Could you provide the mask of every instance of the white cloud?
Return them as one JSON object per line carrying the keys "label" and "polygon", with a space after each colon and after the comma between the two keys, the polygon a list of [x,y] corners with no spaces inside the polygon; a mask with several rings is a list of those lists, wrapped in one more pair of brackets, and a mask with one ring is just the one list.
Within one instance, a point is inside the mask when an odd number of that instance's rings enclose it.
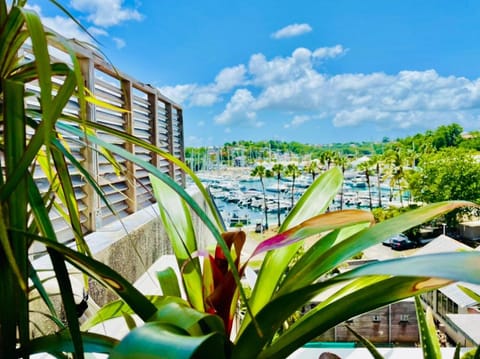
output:
{"label": "white cloud", "polygon": [[144,17],[136,9],[126,8],[123,7],[123,0],[71,0],[70,3],[73,8],[82,12],[87,13],[87,20],[98,26],[107,27],[119,24],[124,21],[133,20],[140,21]]}
{"label": "white cloud", "polygon": [[277,39],[295,37],[312,31],[312,29],[310,25],[305,23],[299,24],[295,23],[287,26],[277,31],[271,35],[272,38]]}
{"label": "white cloud", "polygon": [[187,106],[194,106],[205,107],[210,106],[220,101],[220,96],[243,84],[245,81],[246,68],[243,64],[237,66],[224,68],[216,75],[215,79],[212,83],[202,86],[195,84],[189,84],[179,85],[172,87],[168,86],[159,88],[161,89],[159,90],[172,99]]}
{"label": "white cloud", "polygon": [[[359,126],[370,124],[382,129],[430,128],[455,121],[464,127],[470,127],[474,124],[480,125],[480,79],[473,80],[462,77],[442,76],[434,70],[418,71],[402,71],[390,74],[380,72],[372,73],[349,73],[330,75],[320,71],[317,65],[319,60],[342,56],[347,51],[340,45],[335,46],[319,48],[313,51],[305,48],[297,48],[289,56],[269,58],[260,53],[252,55],[247,66],[240,65],[222,70],[211,83],[203,86],[196,84],[170,88],[190,106],[213,104],[223,106],[214,118],[215,124],[227,126],[233,130],[235,126],[246,126],[255,127],[274,124],[274,121],[285,128],[313,126],[320,121],[330,121],[336,127]],[[222,99],[220,95],[227,98],[226,102]]]}
{"label": "white cloud", "polygon": [[185,84],[187,85],[166,86],[159,89],[162,94],[174,101],[178,103],[183,103],[186,99],[191,97],[198,85],[192,84]]}
{"label": "white cloud", "polygon": [[[105,29],[94,26],[87,27],[89,34],[84,31],[71,19],[67,17],[61,16],[47,17],[42,15],[42,9],[37,5],[33,6],[27,6],[27,8],[36,12],[41,18],[44,25],[48,28],[56,32],[67,39],[76,39],[90,44],[95,41],[90,37],[92,36],[96,38],[103,36],[108,38],[109,34]],[[125,40],[114,37],[112,39],[115,45],[119,49],[126,46]]]}
{"label": "white cloud", "polygon": [[238,66],[226,68],[222,70],[218,74],[215,79],[215,89],[220,92],[223,91],[228,91],[235,87],[244,82],[245,78],[246,69],[244,65],[238,65]]}
{"label": "white cloud", "polygon": [[124,48],[126,46],[126,42],[122,39],[121,38],[113,37],[112,39],[114,42],[118,50],[119,49]]}
{"label": "white cloud", "polygon": [[345,54],[347,50],[342,47],[344,46],[340,45],[335,45],[337,46],[329,47],[324,47],[314,50],[313,55],[314,58],[322,59],[325,58],[334,58],[339,56]]}
{"label": "white cloud", "polygon": [[107,36],[109,35],[107,31],[103,29],[96,27],[92,27],[94,26],[90,27],[89,26],[88,30],[92,36]]}
{"label": "white cloud", "polygon": [[255,113],[251,111],[251,107],[255,100],[253,96],[249,90],[245,89],[238,89],[234,94],[230,100],[225,109],[221,114],[215,117],[215,123],[220,124],[229,124],[236,121],[239,117],[246,120],[251,121],[255,121]]}
{"label": "white cloud", "polygon": [[78,26],[74,21],[68,18],[59,16],[53,17],[42,17],[42,21],[45,26],[53,30],[61,35],[67,39],[74,38],[81,41],[92,43],[92,39],[82,30]]}

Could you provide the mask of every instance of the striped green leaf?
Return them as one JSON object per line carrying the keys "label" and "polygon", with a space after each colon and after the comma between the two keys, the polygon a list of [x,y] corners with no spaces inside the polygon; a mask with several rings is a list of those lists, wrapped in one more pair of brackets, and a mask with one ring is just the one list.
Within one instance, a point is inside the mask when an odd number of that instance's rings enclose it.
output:
{"label": "striped green leaf", "polygon": [[201,311],[205,310],[202,285],[202,276],[199,258],[191,255],[197,251],[197,241],[189,209],[184,201],[180,198],[176,192],[163,182],[151,175],[150,179],[158,205],[163,224],[173,249],[181,274],[187,297],[193,307]]}
{"label": "striped green leaf", "polygon": [[146,359],[163,358],[203,358],[212,357],[213,352],[216,359],[227,358],[230,349],[228,340],[222,335],[218,333],[212,333],[201,336],[189,336],[182,330],[176,326],[156,322],[149,323],[130,332],[112,352],[110,356],[111,359],[123,359],[142,358]]}
{"label": "striped green leaf", "polygon": [[172,296],[181,298],[181,293],[179,285],[177,276],[174,270],[170,266],[164,270],[157,272],[157,276],[163,295],[168,296]]}
{"label": "striped green leaf", "polygon": [[[283,223],[279,231],[280,233],[312,217],[323,213],[328,207],[342,185],[342,174],[337,168],[333,168],[320,176],[315,180],[292,210]],[[293,244],[274,251],[269,252],[265,257],[258,275],[256,285],[252,292],[249,302],[249,306],[255,315],[272,297],[276,289],[280,279],[294,255],[302,245],[302,241]],[[240,333],[250,321],[250,317],[246,317],[241,326]]]}
{"label": "striped green leaf", "polygon": [[[456,280],[465,280],[475,283],[480,283],[480,253],[476,252],[451,253],[403,258],[390,261],[373,263],[331,278],[323,282],[301,288],[272,300],[258,313],[257,320],[263,335],[259,335],[256,327],[250,323],[239,338],[235,349],[239,357],[256,357],[285,356],[324,331],[350,318],[378,307],[435,289],[451,283]],[[297,321],[265,350],[261,349],[271,340],[278,329],[291,313],[308,303],[314,297],[334,285],[341,285],[345,280],[348,284],[337,289],[335,293]]]}
{"label": "striped green leaf", "polygon": [[[105,305],[96,312],[93,316],[89,318],[82,324],[81,328],[83,331],[87,331],[99,324],[107,320],[121,317],[123,313],[130,314],[128,315],[135,314],[135,312],[125,301],[121,300],[115,300]],[[144,296],[157,308],[160,308],[165,305],[173,302],[182,305],[186,307],[188,304],[183,300],[177,297],[169,297],[153,295],[148,295]]]}
{"label": "striped green leaf", "polygon": [[347,323],[345,326],[359,341],[366,348],[367,348],[370,353],[374,359],[384,359],[384,358],[380,353],[372,342],[365,337],[361,335],[350,326]]}
{"label": "striped green leaf", "polygon": [[415,304],[418,322],[419,331],[420,337],[420,341],[423,353],[423,357],[426,359],[430,358],[434,359],[437,358],[441,358],[440,344],[437,336],[435,324],[433,318],[430,306],[429,308],[428,306],[425,312],[418,295],[415,298]]}
{"label": "striped green leaf", "polygon": [[[70,335],[67,331],[63,331],[56,334],[44,336],[33,339],[29,342],[28,346],[18,353],[20,357],[26,357],[27,354],[46,353],[51,353],[53,354],[61,352],[67,352],[72,353],[74,350],[72,339]],[[85,352],[102,353],[109,354],[116,345],[117,345],[118,341],[109,337],[93,333],[82,333],[81,337],[84,347]]]}

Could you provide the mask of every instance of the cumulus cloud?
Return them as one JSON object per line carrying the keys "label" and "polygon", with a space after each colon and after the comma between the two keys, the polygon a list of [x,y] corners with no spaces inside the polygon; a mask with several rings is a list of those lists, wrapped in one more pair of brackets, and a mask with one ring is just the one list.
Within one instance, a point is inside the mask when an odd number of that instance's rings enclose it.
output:
{"label": "cumulus cloud", "polygon": [[252,111],[251,107],[255,100],[255,99],[250,91],[246,89],[238,89],[234,94],[227,105],[224,111],[214,119],[217,124],[222,124],[226,125],[236,121],[238,119],[243,119],[249,121],[254,121],[256,116],[255,112]]}
{"label": "cumulus cloud", "polygon": [[213,82],[209,84],[201,86],[196,84],[190,84],[178,85],[173,87],[167,86],[158,89],[168,97],[179,103],[181,103],[187,106],[194,106],[205,107],[210,106],[218,102],[222,94],[226,93],[244,83],[245,80],[246,68],[243,64],[238,66],[230,67],[222,69],[216,76]]}
{"label": "cumulus cloud", "polygon": [[98,26],[107,27],[115,25],[128,20],[134,20],[139,21],[143,19],[143,15],[139,13],[136,9],[128,8],[123,8],[123,0],[71,0],[70,3],[72,7],[76,10],[86,13],[88,20]]}
{"label": "cumulus cloud", "polygon": [[[36,12],[42,19],[43,24],[48,28],[58,33],[68,39],[76,39],[87,43],[91,43],[95,41],[89,36],[91,35],[97,38],[101,36],[105,37],[109,37],[109,33],[103,28],[95,26],[91,26],[87,28],[89,35],[84,31],[70,18],[62,16],[49,17],[42,15],[42,9],[37,5],[30,6],[26,5],[27,8]],[[116,48],[120,49],[126,46],[125,40],[113,36],[112,40]]]}
{"label": "cumulus cloud", "polygon": [[312,29],[310,25],[305,23],[299,24],[295,23],[287,26],[275,32],[271,35],[272,38],[277,39],[287,38],[299,36],[301,35],[312,31]]}
{"label": "cumulus cloud", "polygon": [[239,125],[254,127],[273,124],[275,120],[285,128],[314,126],[320,121],[330,121],[334,126],[341,127],[361,126],[367,124],[373,124],[378,128],[388,129],[431,128],[454,121],[465,127],[471,127],[472,123],[480,124],[480,79],[471,79],[453,76],[442,76],[433,69],[424,71],[401,71],[397,73],[387,74],[382,72],[366,73],[348,73],[333,75],[320,71],[317,62],[341,56],[347,52],[341,44],[331,47],[323,47],[312,50],[305,48],[297,48],[288,56],[268,58],[263,54],[259,53],[252,55],[247,65],[240,65],[220,71],[212,83],[205,85],[186,85],[169,89],[190,105],[213,103],[222,107],[214,118],[215,124],[232,128]]}
{"label": "cumulus cloud", "polygon": [[314,51],[312,55],[315,58],[319,59],[330,58],[334,58],[339,56],[345,54],[347,50],[342,47],[344,46],[340,45],[335,45],[337,46],[329,47],[325,47],[319,48],[315,50]]}
{"label": "cumulus cloud", "polygon": [[190,98],[198,86],[194,84],[183,84],[185,85],[167,86],[161,87],[160,90],[164,95],[176,102],[181,103],[185,103],[186,99]]}
{"label": "cumulus cloud", "polygon": [[[43,24],[48,28],[60,34],[66,38],[74,38],[80,40],[80,41],[91,42],[90,37],[82,30],[78,26],[74,21],[69,18],[64,17],[60,16],[51,17],[47,17],[42,14],[42,10],[40,6],[36,5],[32,5],[26,4],[25,7],[27,9],[33,11],[39,15],[42,19]],[[92,28],[88,30],[93,34],[96,30],[101,31],[101,30],[96,28]]]}
{"label": "cumulus cloud", "polygon": [[74,38],[78,40],[91,43],[92,39],[82,30],[78,26],[74,21],[69,18],[59,16],[53,17],[42,17],[43,24],[48,28],[49,28],[60,34],[64,37],[68,39]]}

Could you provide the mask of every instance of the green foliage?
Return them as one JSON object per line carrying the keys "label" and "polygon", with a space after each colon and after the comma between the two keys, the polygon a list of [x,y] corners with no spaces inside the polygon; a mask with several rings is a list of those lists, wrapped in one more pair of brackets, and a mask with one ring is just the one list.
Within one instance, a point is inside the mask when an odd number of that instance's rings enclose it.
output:
{"label": "green foliage", "polygon": [[480,198],[480,188],[477,183],[480,183],[480,163],[474,159],[472,152],[458,148],[447,148],[435,153],[426,155],[421,159],[416,172],[412,174],[409,180],[411,192],[417,200],[429,203],[446,200],[463,200],[478,201]]}
{"label": "green foliage", "polygon": [[[61,357],[61,352],[70,353],[81,359],[87,351],[106,353],[112,358],[205,357],[284,357],[323,331],[365,311],[460,280],[480,283],[480,253],[455,253],[398,259],[369,265],[335,276],[326,275],[352,256],[394,234],[406,230],[451,210],[471,204],[467,202],[449,202],[433,204],[398,216],[371,227],[373,219],[370,213],[363,211],[324,212],[343,183],[340,168],[334,168],[318,177],[295,206],[279,229],[279,233],[259,244],[246,260],[241,255],[246,236],[242,231],[226,232],[211,199],[199,180],[187,166],[171,155],[121,131],[86,121],[83,117],[87,100],[77,59],[72,57],[73,66],[51,63],[48,51],[48,40],[38,16],[24,8],[25,2],[13,2],[8,9],[5,1],[0,1],[0,89],[3,163],[4,171],[0,179],[0,321],[0,356],[7,358],[26,357],[35,352],[48,352]],[[119,156],[150,172],[167,234],[172,242],[181,272],[181,280],[175,286],[171,270],[159,274],[162,286],[170,296],[148,297],[108,266],[92,258],[83,237],[77,200],[69,175],[69,166],[76,167],[100,198],[106,200],[98,185],[62,142],[59,131],[84,140],[91,146],[95,146],[111,160]],[[80,330],[67,267],[67,263],[111,290],[121,299],[106,306]],[[204,209],[178,184],[156,167],[122,148],[95,136],[97,130],[155,153],[169,160],[191,176],[205,198],[208,208]],[[50,298],[29,259],[28,248],[34,240],[46,246],[60,290],[60,297],[66,316],[65,326],[57,317]],[[49,314],[61,329],[59,333],[32,339],[29,333],[29,308],[27,284],[31,282],[49,309]],[[116,317],[124,317],[132,331],[121,341],[85,332],[91,325]],[[55,206],[61,209],[75,235],[77,247],[73,249],[58,241],[48,211]],[[239,279],[253,255],[266,254],[255,285],[248,300]],[[196,215],[217,242],[215,253],[204,255],[198,245],[191,212]],[[330,288],[337,289],[312,311],[285,328],[283,324],[316,295],[325,295]],[[49,176],[48,192],[44,195],[34,180],[33,170],[40,161],[43,169],[58,174]],[[26,111],[26,85],[38,81],[40,109]],[[245,304],[247,314],[238,331],[230,336],[233,321],[240,298]],[[80,116],[64,115],[64,108],[71,97],[79,98]],[[17,58],[18,51],[27,40],[32,44],[34,59],[26,61]],[[319,238],[312,247],[297,256],[304,240],[311,237]],[[279,143],[264,142],[263,156]],[[136,328],[131,318],[136,315],[145,323]],[[304,150],[300,144],[292,143],[300,154]],[[185,300],[179,299],[181,286],[186,294]],[[54,84],[53,77],[64,79],[60,85]],[[263,176],[259,168],[256,175]],[[205,256],[203,266],[199,262]]]}
{"label": "green foliage", "polygon": [[[448,211],[469,204],[465,202],[440,203],[410,211],[368,228],[373,218],[367,211],[341,211],[322,214],[342,184],[341,172],[336,167],[319,177],[305,193],[279,229],[279,233],[259,244],[244,264],[235,264],[239,273],[243,273],[249,259],[263,252],[267,252],[250,297],[242,300],[246,313],[239,330],[233,337],[231,357],[237,358],[250,357],[285,357],[300,346],[329,328],[365,311],[448,284],[457,277],[469,281],[480,281],[478,273],[478,253],[456,253],[398,259],[370,264],[343,274],[332,275],[334,269],[356,254],[374,244],[378,243],[392,235],[406,230]],[[326,289],[338,286],[334,294],[327,298],[308,314],[291,321],[297,311],[314,297],[322,294]],[[299,252],[303,239],[323,234],[309,250]],[[224,252],[226,257],[238,258],[241,254],[238,249]],[[230,309],[235,307],[232,301],[238,296],[222,296]],[[463,265],[468,267],[470,277],[466,279]],[[204,283],[213,282],[203,275]],[[172,220],[170,226],[183,220]],[[443,276],[448,279],[431,279]],[[242,289],[237,282],[237,290]],[[221,247],[217,247],[216,256]],[[177,236],[177,241],[184,236]],[[463,263],[459,267],[455,263]]]}
{"label": "green foliage", "polygon": [[415,304],[418,321],[419,332],[421,345],[424,354],[424,358],[441,358],[440,345],[437,335],[436,328],[434,322],[433,315],[429,306],[425,312],[424,310],[419,297],[417,295],[415,298]]}

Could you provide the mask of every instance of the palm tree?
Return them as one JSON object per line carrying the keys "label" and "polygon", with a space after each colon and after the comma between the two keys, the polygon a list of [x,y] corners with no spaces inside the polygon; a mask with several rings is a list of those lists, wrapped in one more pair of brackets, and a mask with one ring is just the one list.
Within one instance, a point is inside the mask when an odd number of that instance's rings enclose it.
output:
{"label": "palm tree", "polygon": [[266,168],[262,165],[257,165],[252,171],[250,175],[254,177],[259,177],[262,189],[264,206],[263,204],[263,206],[265,218],[265,229],[268,229],[268,217],[267,212],[268,210],[266,202],[266,196],[264,183],[263,178],[265,178],[267,174],[267,172]]}
{"label": "palm tree", "polygon": [[335,154],[333,151],[327,150],[321,154],[321,162],[327,165],[327,170],[330,169],[331,164],[333,163],[335,158]]}
{"label": "palm tree", "polygon": [[403,152],[400,147],[389,151],[385,153],[387,159],[390,166],[390,186],[392,189],[396,185],[398,188],[400,199],[401,206],[403,207],[403,193],[402,189],[404,188],[404,184],[406,176],[404,168],[405,162],[405,157]]}
{"label": "palm tree", "polygon": [[370,183],[371,166],[370,161],[366,161],[361,163],[356,167],[361,171],[364,172],[366,179],[368,189],[369,201],[369,209],[371,210],[373,209],[372,202],[372,197]]}
{"label": "palm tree", "polygon": [[277,182],[277,216],[278,224],[279,228],[281,226],[280,209],[280,181],[282,173],[283,173],[284,167],[281,163],[276,163],[272,168],[271,172],[276,176]]}
{"label": "palm tree", "polygon": [[344,182],[345,172],[349,162],[347,158],[348,157],[343,156],[339,154],[335,161],[336,165],[340,167],[342,172],[342,185],[340,189],[340,210],[343,210],[344,187]]}
{"label": "palm tree", "polygon": [[318,175],[320,171],[319,162],[318,160],[312,160],[304,169],[304,171],[312,176],[312,182],[315,181],[316,176]]}
{"label": "palm tree", "polygon": [[295,184],[295,180],[300,174],[301,176],[301,172],[297,165],[290,163],[292,164],[288,164],[285,170],[285,175],[288,177],[292,177],[291,196],[291,206],[293,209],[294,203],[294,196]]}
{"label": "palm tree", "polygon": [[381,183],[381,157],[377,155],[374,155],[370,160],[370,162],[371,166],[375,168],[375,171],[377,179],[378,202],[379,207],[382,207]]}

